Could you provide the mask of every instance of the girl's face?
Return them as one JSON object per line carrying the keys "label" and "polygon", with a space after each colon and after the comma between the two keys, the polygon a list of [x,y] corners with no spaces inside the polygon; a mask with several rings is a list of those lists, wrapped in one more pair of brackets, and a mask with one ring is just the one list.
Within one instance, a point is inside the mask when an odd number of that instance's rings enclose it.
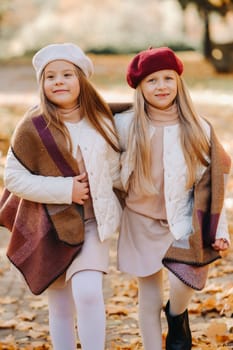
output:
{"label": "girl's face", "polygon": [[167,108],[172,104],[176,97],[177,93],[177,79],[175,71],[171,70],[160,70],[149,75],[141,81],[141,86],[142,92],[145,99],[151,106],[162,110]]}
{"label": "girl's face", "polygon": [[44,74],[44,92],[46,96],[49,100],[60,108],[72,108],[77,105],[80,92],[80,86],[79,82],[78,77],[75,71],[75,66],[71,63],[67,61],[61,60],[56,60],[51,62],[45,67]]}

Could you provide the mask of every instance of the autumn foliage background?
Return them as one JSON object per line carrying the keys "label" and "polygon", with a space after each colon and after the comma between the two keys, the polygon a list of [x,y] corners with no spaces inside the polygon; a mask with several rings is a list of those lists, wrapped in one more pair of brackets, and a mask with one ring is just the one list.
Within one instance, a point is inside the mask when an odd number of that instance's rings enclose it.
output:
{"label": "autumn foliage background", "polygon": [[[213,66],[203,58],[203,40],[206,36],[206,28],[210,29],[211,39],[216,43],[232,42],[233,25],[232,0],[179,1],[175,0],[146,0],[142,2],[138,0],[58,0],[54,1],[38,0],[0,0],[0,194],[3,186],[3,172],[6,153],[16,124],[28,108],[38,102],[37,85],[30,58],[32,53],[38,48],[52,42],[73,41],[89,52],[114,52],[127,53],[152,46],[167,45],[180,50],[185,48],[186,52],[178,52],[185,64],[184,76],[190,88],[192,97],[200,113],[212,122],[221,141],[233,158],[233,78],[233,73],[225,74],[217,74]],[[6,249],[11,234],[0,227],[0,350],[52,350],[48,327],[48,314],[46,293],[40,296],[33,296],[12,270],[6,256]],[[233,350],[233,246],[224,255],[210,267],[208,280],[204,291],[196,293],[189,307],[194,350]],[[110,273],[104,277],[104,290],[107,320],[106,350],[143,350],[138,325],[138,301],[137,280],[131,276],[119,273],[116,267],[116,253],[117,237],[112,238]],[[107,101],[131,101],[133,91],[125,83],[125,71],[131,55],[91,55],[95,68],[95,74],[92,81]],[[226,203],[230,234],[233,245],[233,174],[231,172],[226,193]],[[218,7],[224,3],[231,7],[224,18],[211,11],[204,11],[205,17],[210,22],[203,21],[202,6]],[[164,306],[167,300],[169,288],[165,271],[164,278]],[[165,340],[167,328],[164,313],[162,312],[163,340]],[[217,57],[222,52],[216,51]],[[192,48],[196,51],[187,51]],[[198,12],[195,3],[199,8]]]}

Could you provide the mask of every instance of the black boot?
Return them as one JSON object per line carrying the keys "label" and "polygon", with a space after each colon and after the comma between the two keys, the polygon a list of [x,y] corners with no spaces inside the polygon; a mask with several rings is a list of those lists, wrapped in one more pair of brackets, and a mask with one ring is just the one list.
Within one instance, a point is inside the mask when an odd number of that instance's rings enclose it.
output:
{"label": "black boot", "polygon": [[188,312],[186,309],[184,313],[183,313],[174,317],[170,315],[169,310],[169,300],[165,308],[165,312],[168,324],[168,333],[166,339],[166,350],[191,350],[192,346],[192,340],[191,333],[189,325]]}

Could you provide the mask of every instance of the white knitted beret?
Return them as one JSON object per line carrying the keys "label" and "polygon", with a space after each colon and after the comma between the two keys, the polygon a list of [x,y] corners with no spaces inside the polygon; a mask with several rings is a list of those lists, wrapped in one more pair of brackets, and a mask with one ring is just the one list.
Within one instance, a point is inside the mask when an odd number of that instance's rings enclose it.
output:
{"label": "white knitted beret", "polygon": [[80,68],[88,79],[94,72],[93,64],[89,57],[85,55],[83,51],[76,45],[72,43],[64,43],[62,44],[51,44],[40,49],[33,57],[32,62],[34,68],[36,72],[37,80],[39,81],[43,70],[47,64],[55,60],[65,60],[70,62],[74,64]]}

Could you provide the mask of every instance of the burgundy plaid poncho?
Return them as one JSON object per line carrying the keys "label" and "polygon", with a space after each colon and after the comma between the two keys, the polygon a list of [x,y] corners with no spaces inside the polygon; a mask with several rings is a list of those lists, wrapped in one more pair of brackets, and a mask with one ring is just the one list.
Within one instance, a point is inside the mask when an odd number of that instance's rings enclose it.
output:
{"label": "burgundy plaid poncho", "polygon": [[189,238],[189,248],[182,248],[177,246],[177,244],[171,246],[168,250],[163,260],[164,265],[185,283],[195,289],[200,290],[204,287],[206,281],[208,270],[208,264],[221,257],[218,252],[212,249],[211,245],[215,240],[217,228],[224,201],[225,183],[225,176],[230,173],[231,161],[229,156],[223,148],[216,136],[212,126],[211,127],[210,145],[211,147],[210,163],[199,182],[195,186],[194,190],[193,225],[193,231]]}
{"label": "burgundy plaid poncho", "polygon": [[[64,272],[80,250],[84,241],[84,230],[82,214],[76,204],[67,205],[41,204],[22,199],[4,190],[0,203],[0,225],[4,226],[11,231],[11,237],[7,252],[7,255],[10,260],[23,275],[31,291],[35,294],[40,294],[55,280]],[[47,127],[42,115],[34,118],[28,117],[24,117],[16,129],[12,141],[12,150],[19,161],[32,173],[47,176],[73,176],[79,173],[78,166],[76,161],[68,150],[66,142],[61,132],[52,126]],[[42,140],[45,137],[46,147]]]}

